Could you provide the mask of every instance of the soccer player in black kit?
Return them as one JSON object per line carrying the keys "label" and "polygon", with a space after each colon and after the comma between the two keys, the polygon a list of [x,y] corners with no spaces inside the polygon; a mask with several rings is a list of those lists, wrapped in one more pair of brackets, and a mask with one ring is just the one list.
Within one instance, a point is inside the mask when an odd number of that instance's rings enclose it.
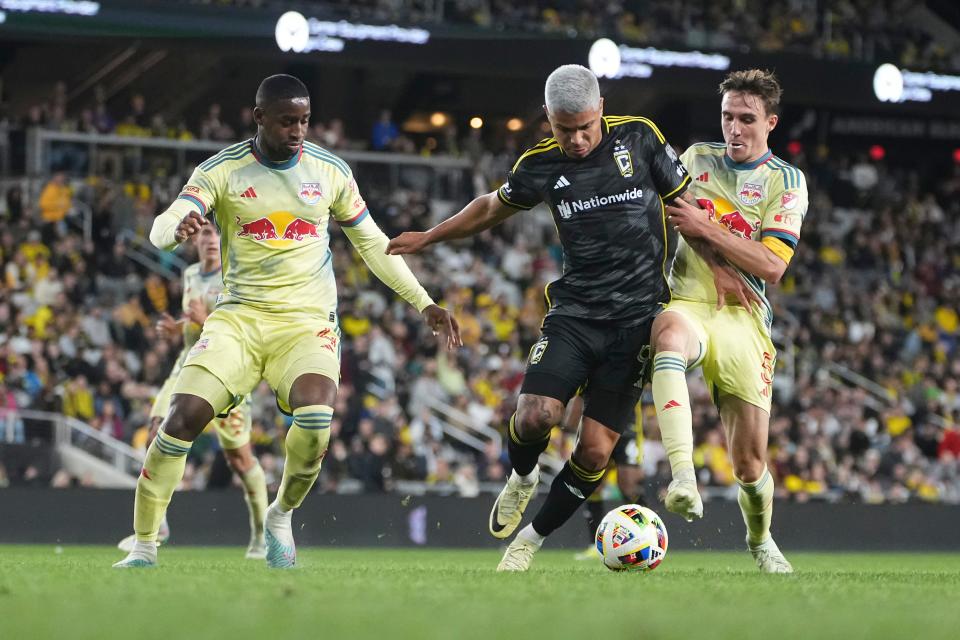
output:
{"label": "soccer player in black kit", "polygon": [[524,510],[539,482],[538,458],[548,445],[551,429],[561,421],[567,401],[583,386],[584,408],[579,436],[574,452],[552,484],[546,500],[534,518],[508,547],[497,571],[526,571],[544,539],[572,516],[600,482],[621,432],[632,423],[643,383],[642,376],[653,318],[670,299],[667,279],[672,251],[663,205],[682,195],[691,178],[655,124],[644,117],[603,116],[603,103],[595,74],[580,65],[563,65],[547,77],[544,108],[554,135],[521,154],[501,189],[477,198],[455,215],[426,232],[406,232],[389,241],[388,254],[416,253],[433,243],[472,236],[542,202],[547,203],[557,226],[564,256],[563,275],[546,288],[548,307],[540,338],[531,348],[516,412],[510,419],[508,449],[513,472],[490,512],[490,534],[507,539],[520,524]]}

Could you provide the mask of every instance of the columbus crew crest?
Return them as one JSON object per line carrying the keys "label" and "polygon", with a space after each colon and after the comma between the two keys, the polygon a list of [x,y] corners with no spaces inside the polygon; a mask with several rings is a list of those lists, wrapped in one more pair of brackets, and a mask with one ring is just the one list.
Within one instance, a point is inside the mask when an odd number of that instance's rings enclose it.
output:
{"label": "columbus crew crest", "polygon": [[623,178],[629,178],[633,176],[634,172],[632,159],[630,151],[622,144],[620,140],[616,140],[613,155],[615,161]]}

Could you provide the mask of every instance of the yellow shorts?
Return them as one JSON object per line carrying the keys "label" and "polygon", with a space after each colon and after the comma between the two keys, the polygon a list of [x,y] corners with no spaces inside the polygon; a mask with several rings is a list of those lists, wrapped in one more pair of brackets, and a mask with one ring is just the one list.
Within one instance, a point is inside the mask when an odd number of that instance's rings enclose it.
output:
{"label": "yellow shorts", "polygon": [[698,333],[702,355],[694,362],[690,363],[688,368],[702,367],[704,379],[716,405],[720,395],[731,395],[770,412],[772,400],[772,385],[776,359],[776,351],[769,336],[760,319],[741,307],[728,305],[717,311],[714,304],[678,300],[674,300],[664,309],[682,315]]}
{"label": "yellow shorts", "polygon": [[[252,399],[248,395],[223,418],[216,417],[206,426],[204,431],[214,429],[222,449],[237,449],[249,443],[251,434],[252,416]],[[164,418],[168,414],[171,399],[181,368],[178,362],[156,396],[150,413],[151,422],[154,417]]]}
{"label": "yellow shorts", "polygon": [[[188,354],[183,367],[200,366],[215,376],[232,396],[239,398],[249,394],[263,378],[275,391],[281,408],[289,413],[289,394],[294,381],[301,375],[310,373],[326,376],[338,384],[340,367],[340,331],[338,326],[327,318],[304,314],[276,313],[264,312],[238,304],[232,304],[216,309],[206,320],[200,337]],[[220,410],[225,407],[213,407]]]}

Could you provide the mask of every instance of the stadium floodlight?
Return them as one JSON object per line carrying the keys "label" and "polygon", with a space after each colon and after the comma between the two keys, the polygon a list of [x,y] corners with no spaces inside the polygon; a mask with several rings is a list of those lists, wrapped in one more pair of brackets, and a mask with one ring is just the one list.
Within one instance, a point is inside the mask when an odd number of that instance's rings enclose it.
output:
{"label": "stadium floodlight", "polygon": [[594,42],[588,54],[588,62],[589,68],[599,77],[616,78],[620,70],[621,60],[619,47],[616,43],[607,38],[601,38]]}
{"label": "stadium floodlight", "polygon": [[310,39],[310,26],[304,15],[296,11],[288,11],[280,16],[275,26],[275,39],[280,49],[285,52],[291,51],[301,53],[305,51]]}
{"label": "stadium floodlight", "polygon": [[904,86],[904,82],[903,75],[898,67],[889,63],[883,63],[876,70],[873,79],[873,87],[875,95],[880,102],[899,102],[903,100]]}

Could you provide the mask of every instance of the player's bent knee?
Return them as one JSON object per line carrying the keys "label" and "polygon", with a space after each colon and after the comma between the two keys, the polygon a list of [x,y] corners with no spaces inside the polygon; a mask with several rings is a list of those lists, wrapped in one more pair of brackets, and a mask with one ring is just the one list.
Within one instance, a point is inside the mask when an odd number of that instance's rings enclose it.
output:
{"label": "player's bent knee", "polygon": [[562,420],[565,407],[559,400],[542,396],[523,394],[520,399],[515,420],[515,428],[520,438],[527,440],[537,439],[547,433]]}
{"label": "player's bent knee", "polygon": [[573,455],[578,464],[585,469],[591,471],[600,471],[606,468],[609,463],[612,448],[600,443],[585,445],[578,443]]}
{"label": "player's bent knee", "polygon": [[765,466],[765,461],[761,458],[754,456],[745,457],[741,456],[734,456],[733,463],[733,467],[734,475],[740,480],[747,483],[756,482],[762,476]]}
{"label": "player's bent knee", "polygon": [[335,402],[337,393],[337,383],[325,375],[313,373],[299,375],[290,387],[288,403],[291,409],[313,405],[320,405],[333,406]]}
{"label": "player's bent knee", "polygon": [[214,411],[209,402],[198,396],[187,394],[174,394],[171,401],[170,411],[161,425],[161,429],[166,433],[176,438],[187,441],[193,441],[214,417]]}
{"label": "player's bent knee", "polygon": [[670,351],[686,353],[688,343],[691,341],[690,331],[681,318],[674,313],[664,313],[658,316],[653,325],[651,342],[655,352]]}

